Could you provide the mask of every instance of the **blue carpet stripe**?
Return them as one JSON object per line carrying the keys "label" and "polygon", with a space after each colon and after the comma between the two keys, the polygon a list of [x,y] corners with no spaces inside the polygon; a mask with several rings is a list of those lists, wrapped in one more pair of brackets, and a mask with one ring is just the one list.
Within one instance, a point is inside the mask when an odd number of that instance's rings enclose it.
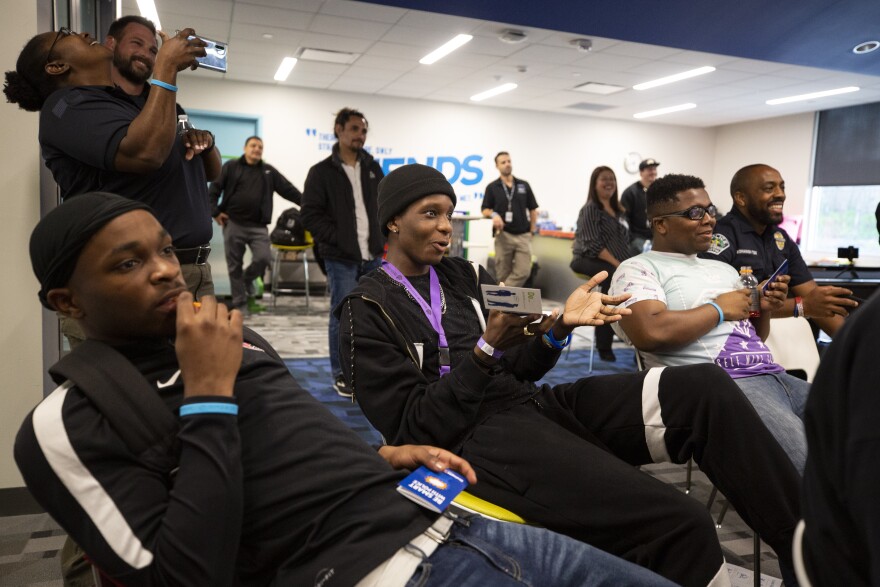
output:
{"label": "blue carpet stripe", "polygon": [[[285,359],[285,363],[298,383],[369,444],[381,444],[381,436],[366,419],[357,405],[347,398],[340,397],[333,388],[329,359],[325,357],[315,358]],[[555,368],[548,373],[539,383],[554,385],[574,381],[588,375],[589,350],[574,350],[562,355]],[[609,363],[598,360],[598,354],[594,358],[594,369],[592,376],[631,372],[636,371],[635,367],[633,351],[629,349],[615,350],[617,357],[616,363]]]}

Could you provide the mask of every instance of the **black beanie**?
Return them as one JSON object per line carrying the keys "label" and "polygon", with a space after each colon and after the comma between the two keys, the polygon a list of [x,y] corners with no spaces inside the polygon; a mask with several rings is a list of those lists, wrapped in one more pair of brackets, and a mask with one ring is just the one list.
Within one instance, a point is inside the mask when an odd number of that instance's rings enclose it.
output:
{"label": "black beanie", "polygon": [[140,209],[151,211],[146,204],[120,196],[103,192],[92,192],[71,197],[43,217],[34,229],[31,236],[29,246],[32,268],[41,286],[38,296],[42,304],[47,308],[54,310],[49,304],[46,295],[51,289],[64,287],[70,279],[81,252],[95,233],[112,220],[121,215],[131,211]]}
{"label": "black beanie", "polygon": [[458,200],[451,185],[441,172],[431,167],[420,164],[410,164],[398,168],[392,171],[380,181],[378,188],[378,214],[380,227],[383,234],[387,236],[389,232],[387,225],[392,218],[402,212],[412,203],[424,197],[437,194],[444,194],[450,197],[454,206]]}

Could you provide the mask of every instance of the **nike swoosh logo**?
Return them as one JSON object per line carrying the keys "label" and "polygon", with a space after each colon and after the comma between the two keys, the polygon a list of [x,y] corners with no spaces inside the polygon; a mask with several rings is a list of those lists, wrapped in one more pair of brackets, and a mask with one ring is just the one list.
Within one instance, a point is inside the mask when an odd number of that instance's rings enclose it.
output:
{"label": "nike swoosh logo", "polygon": [[166,382],[164,382],[157,380],[156,385],[160,389],[170,386],[176,383],[181,374],[181,370],[178,369]]}

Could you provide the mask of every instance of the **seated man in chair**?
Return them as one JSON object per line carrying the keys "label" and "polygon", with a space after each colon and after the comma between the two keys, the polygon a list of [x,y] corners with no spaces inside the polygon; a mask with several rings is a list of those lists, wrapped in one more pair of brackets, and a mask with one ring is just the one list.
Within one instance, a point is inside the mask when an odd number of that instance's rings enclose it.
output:
{"label": "seated man in chair", "polygon": [[706,250],[711,243],[716,211],[701,179],[685,175],[668,175],[652,183],[647,192],[648,212],[653,232],[653,250],[624,261],[614,274],[611,290],[613,295],[632,294],[624,304],[633,312],[621,319],[619,327],[644,358],[647,367],[713,363],[722,367],[737,383],[801,474],[806,458],[803,414],[810,384],[785,373],[763,343],[769,333],[771,313],[783,305],[787,292],[788,276],[782,276],[761,295],[761,316],[749,319],[750,293],[740,285],[738,272],[726,263],[698,258],[697,254]]}
{"label": "seated man in chair", "polygon": [[[616,305],[628,296],[617,298],[589,291],[608,275],[602,271],[568,297],[563,314],[521,316],[481,307],[481,284],[495,284],[489,273],[447,253],[452,234],[456,194],[444,175],[432,167],[412,163],[393,170],[379,184],[378,218],[389,245],[385,264],[364,277],[340,307],[340,351],[348,384],[367,417],[391,444],[430,444],[451,450],[470,461],[481,480],[472,492],[525,518],[638,563],[684,585],[714,585],[728,578],[714,526],[702,504],[636,469],[635,465],[667,461],[685,463],[691,456],[778,554],[783,568],[788,567],[798,504],[798,474],[734,383],[720,368],[707,364],[601,377],[585,377],[557,386],[535,385],[556,364],[575,327],[609,323],[630,312]],[[755,442],[742,442],[743,433]]]}
{"label": "seated man in chair", "polygon": [[[408,585],[669,585],[667,581],[639,567],[540,528],[435,514],[398,495],[394,485],[403,477],[388,465],[411,468],[422,463],[438,470],[452,465],[475,482],[473,470],[461,459],[433,447],[383,447],[378,455],[295,382],[273,349],[250,330],[243,344],[242,316],[205,295],[197,308],[183,281],[170,237],[143,203],[108,194],[90,192],[67,201],[40,220],[30,240],[31,257],[43,304],[79,321],[89,339],[63,360],[96,351],[118,357],[113,369],[136,371],[100,399],[119,396],[123,413],[131,404],[158,405],[152,413],[172,421],[173,442],[135,453],[122,428],[113,426],[111,403],[94,399],[95,365],[87,363],[87,385],[65,381],[31,412],[17,433],[15,459],[32,494],[86,552],[90,560],[120,585],[158,585],[401,586]],[[148,398],[125,391],[139,386]]]}

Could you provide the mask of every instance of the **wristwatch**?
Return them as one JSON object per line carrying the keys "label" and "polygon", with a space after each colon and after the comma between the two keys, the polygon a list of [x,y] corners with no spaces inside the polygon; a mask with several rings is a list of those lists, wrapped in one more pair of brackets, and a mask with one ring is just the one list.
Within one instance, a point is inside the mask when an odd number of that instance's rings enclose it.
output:
{"label": "wristwatch", "polygon": [[477,343],[478,348],[483,351],[486,355],[490,356],[497,360],[503,357],[504,351],[500,350],[496,350],[493,346],[488,343],[481,337],[480,337]]}

